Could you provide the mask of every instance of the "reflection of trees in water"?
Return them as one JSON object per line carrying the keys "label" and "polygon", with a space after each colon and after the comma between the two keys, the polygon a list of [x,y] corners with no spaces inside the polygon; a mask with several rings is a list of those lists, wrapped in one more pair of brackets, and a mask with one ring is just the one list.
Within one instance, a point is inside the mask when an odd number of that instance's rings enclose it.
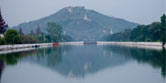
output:
{"label": "reflection of trees in water", "polygon": [[[104,46],[103,48],[94,46],[90,47],[83,46],[79,47],[69,46],[62,46],[58,47],[46,48],[41,49],[37,49],[32,51],[20,52],[16,53],[4,54],[0,56],[0,67],[4,68],[1,65],[1,61],[4,63],[2,64],[3,66],[5,62],[8,65],[13,65],[18,63],[18,61],[27,61],[33,63],[37,63],[54,70],[65,76],[83,77],[88,73],[94,73],[99,71],[108,67],[113,67],[124,64],[124,63],[128,61],[127,59],[136,59],[138,62],[151,64],[154,67],[161,67],[162,75],[165,76],[165,50],[161,51],[151,50],[143,49],[131,48],[127,47],[111,46]],[[111,55],[115,55],[116,53],[116,57]]]}
{"label": "reflection of trees in water", "polygon": [[[103,52],[105,51],[101,48],[96,47],[98,46],[70,46],[73,47],[71,50],[66,53],[66,55],[62,54],[63,59],[62,63],[55,66],[49,67],[52,69],[56,71],[62,75],[66,76],[75,77],[84,77],[88,74],[92,74],[102,70],[109,67],[110,68],[112,68],[121,65],[125,64],[126,60],[125,61],[125,57],[119,55],[115,56],[111,56],[108,52]],[[65,47],[64,50],[66,50]]]}
{"label": "reflection of trees in water", "polygon": [[145,49],[133,48],[121,46],[105,46],[106,49],[110,51],[118,53],[122,55],[125,55],[127,58],[130,57],[133,59],[135,59],[139,62],[143,63],[147,63],[153,66],[154,67],[158,67],[160,68],[161,66],[161,73],[165,78],[165,71],[166,73],[165,69],[166,65],[165,59],[166,61],[165,55],[166,57],[165,50],[166,49],[160,50],[162,51],[152,50]]}
{"label": "reflection of trees in water", "polygon": [[0,81],[1,83],[1,78],[4,67],[4,61],[2,60],[0,60]]}
{"label": "reflection of trees in water", "polygon": [[0,56],[0,60],[6,61],[4,62],[7,64],[8,64],[12,65],[17,64],[19,57],[20,57],[18,53],[13,54],[13,53],[9,54],[4,54]]}
{"label": "reflection of trees in water", "polygon": [[[25,62],[36,63],[58,72],[59,73],[62,75],[66,76],[79,77],[84,77],[86,74],[91,73],[95,73],[99,71],[108,67],[114,67],[120,65],[125,64],[126,61],[124,57],[118,56],[110,56],[109,53],[105,53],[102,48],[98,48],[95,46],[90,47],[78,46],[61,46],[59,47],[48,48],[42,49],[37,49],[32,52],[27,53],[27,56],[25,57],[20,57],[21,61]],[[20,55],[22,56],[21,53]]]}
{"label": "reflection of trees in water", "polygon": [[48,53],[47,54],[47,65],[50,66],[54,66],[58,64],[62,61],[62,55],[61,57],[62,52],[62,48],[54,47],[56,48],[52,48],[46,49],[50,52]]}
{"label": "reflection of trees in water", "polygon": [[24,58],[22,61],[26,61],[27,63],[27,61],[32,63],[45,64],[47,66],[54,66],[58,64],[62,61],[62,56],[61,55],[62,51],[62,47],[53,47],[51,48],[46,48],[34,50],[34,53]]}
{"label": "reflection of trees in water", "polygon": [[163,60],[162,58],[163,63],[162,61],[163,64],[162,65],[162,74],[165,78],[166,74],[166,49],[164,48],[163,48],[162,52]]}
{"label": "reflection of trees in water", "polygon": [[[46,65],[44,66],[55,67],[58,63],[59,65],[62,61],[62,53],[65,51],[69,51],[71,49],[70,46],[62,46],[58,47],[55,47],[42,49],[38,49],[41,51],[38,51],[38,56],[40,52],[40,54],[43,53],[44,54],[42,58],[39,59],[41,60],[36,63],[42,64]],[[35,60],[32,62],[37,62]],[[65,49],[66,50],[63,49],[64,47]]]}
{"label": "reflection of trees in water", "polygon": [[17,64],[17,63],[22,57],[26,57],[26,56],[31,54],[35,51],[28,51],[24,52],[18,52],[14,53],[2,54],[0,56],[0,60],[4,61],[7,65],[13,65]]}
{"label": "reflection of trees in water", "polygon": [[52,48],[43,48],[34,50],[19,52],[13,53],[1,54],[0,56],[0,60],[4,61],[7,65],[13,65],[17,64],[19,60],[29,58],[35,58],[36,61],[39,61],[46,58],[47,56],[48,60],[47,59],[48,63],[51,63],[49,64],[56,62],[54,61],[58,61],[55,63],[57,63],[61,60],[57,60],[61,57],[62,50],[62,47],[54,47]]}
{"label": "reflection of trees in water", "polygon": [[[0,79],[1,79],[1,75],[2,75],[6,63],[7,65],[14,65],[17,64],[18,61],[19,61],[19,59],[21,59],[21,57],[25,57],[28,54],[32,53],[33,51],[28,51],[29,52],[9,53],[9,54],[2,54],[0,55]],[[1,81],[1,80],[0,81]]]}

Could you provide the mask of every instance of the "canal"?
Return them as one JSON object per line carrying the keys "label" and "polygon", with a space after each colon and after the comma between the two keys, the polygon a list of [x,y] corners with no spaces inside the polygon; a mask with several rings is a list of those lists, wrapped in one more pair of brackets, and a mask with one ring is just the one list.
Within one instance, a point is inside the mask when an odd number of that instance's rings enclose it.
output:
{"label": "canal", "polygon": [[104,45],[97,45],[93,44],[91,45],[65,45],[57,47],[39,48],[34,50],[21,52],[2,54],[0,56],[0,79],[1,83],[103,83],[158,83],[165,83],[165,66],[166,68],[165,59],[165,50],[154,50],[139,48],[126,47],[122,46]]}

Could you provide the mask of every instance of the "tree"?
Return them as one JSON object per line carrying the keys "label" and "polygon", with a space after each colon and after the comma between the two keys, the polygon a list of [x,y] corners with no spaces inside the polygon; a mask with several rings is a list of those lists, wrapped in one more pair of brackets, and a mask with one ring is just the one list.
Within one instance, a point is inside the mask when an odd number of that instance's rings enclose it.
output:
{"label": "tree", "polygon": [[4,45],[5,43],[5,42],[4,38],[0,38],[0,45]]}
{"label": "tree", "polygon": [[20,38],[18,31],[13,29],[11,29],[7,30],[7,32],[5,34],[5,40],[7,44],[16,44],[21,43]]}
{"label": "tree", "polygon": [[24,35],[23,30],[22,32],[22,28],[19,28],[19,33],[20,35]]}
{"label": "tree", "polygon": [[135,28],[132,30],[126,30],[122,32],[115,33],[111,35],[105,37],[106,40],[115,41],[137,41],[135,42],[139,41],[137,42],[143,41],[150,42],[150,41],[152,42],[157,41],[161,41],[162,34],[161,33],[161,23],[159,22],[153,22],[152,24],[146,25],[140,25]]}
{"label": "tree", "polygon": [[54,42],[57,42],[62,41],[62,29],[61,25],[57,24],[54,22],[49,22],[47,25],[47,30],[51,37],[51,40],[52,38]]}
{"label": "tree", "polygon": [[46,38],[46,42],[51,42],[51,36],[50,35],[46,35],[45,38]]}
{"label": "tree", "polygon": [[20,40],[22,43],[24,42],[22,42],[24,33],[23,34],[22,28],[19,28],[20,39],[22,40]]}
{"label": "tree", "polygon": [[35,43],[37,40],[33,37],[28,35],[24,35],[22,41],[24,44],[27,43]]}
{"label": "tree", "polygon": [[33,30],[31,30],[30,35],[31,36],[35,35],[34,34]]}
{"label": "tree", "polygon": [[1,13],[1,8],[0,10],[0,34],[5,34],[3,33],[7,30],[6,29],[8,26],[3,19]]}
{"label": "tree", "polygon": [[140,25],[138,26],[134,29],[131,31],[131,34],[130,39],[133,41],[145,41],[146,39],[147,34],[148,30],[147,32],[147,26],[145,25]]}
{"label": "tree", "polygon": [[36,32],[37,35],[41,34],[40,26],[38,25]]}
{"label": "tree", "polygon": [[166,15],[164,13],[163,16],[161,18],[161,22],[162,30],[161,28],[162,34],[162,46],[164,46],[166,41],[165,34],[166,36]]}

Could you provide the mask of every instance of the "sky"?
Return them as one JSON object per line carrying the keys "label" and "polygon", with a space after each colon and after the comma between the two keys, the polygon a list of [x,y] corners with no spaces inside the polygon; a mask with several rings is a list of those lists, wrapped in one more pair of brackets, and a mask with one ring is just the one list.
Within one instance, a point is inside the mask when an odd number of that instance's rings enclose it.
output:
{"label": "sky", "polygon": [[160,19],[161,15],[166,14],[166,0],[0,0],[0,4],[2,15],[7,24],[11,27],[19,24],[25,22],[27,22],[39,19],[43,17],[48,16],[52,14],[65,7],[70,6],[83,6],[87,9],[91,9],[106,15],[115,17],[122,18],[129,21],[141,24],[149,24],[155,21],[160,21]]}

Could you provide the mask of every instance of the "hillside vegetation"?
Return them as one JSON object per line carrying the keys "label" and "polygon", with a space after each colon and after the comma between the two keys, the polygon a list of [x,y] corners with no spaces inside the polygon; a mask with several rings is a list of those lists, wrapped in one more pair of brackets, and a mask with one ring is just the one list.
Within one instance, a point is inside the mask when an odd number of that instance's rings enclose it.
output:
{"label": "hillside vegetation", "polygon": [[108,35],[102,38],[104,39],[101,40],[112,41],[137,41],[135,42],[139,41],[154,42],[158,41],[162,41],[164,44],[165,42],[166,33],[165,35],[166,27],[166,21],[165,21],[166,19],[164,14],[161,18],[161,22],[153,22],[152,24],[146,25],[140,25],[135,28],[131,30],[132,29],[127,29],[121,32],[116,33],[111,35]]}
{"label": "hillside vegetation", "polygon": [[50,22],[55,22],[63,27],[62,33],[71,37],[75,40],[96,40],[100,39],[104,36],[109,34],[110,30],[111,31],[114,33],[122,31],[125,29],[129,28],[131,29],[135,28],[138,24],[131,22],[127,21],[123,19],[118,18],[105,15],[104,15],[93,10],[86,9],[83,7],[66,7],[49,16],[33,21],[31,21],[27,23],[23,23],[17,26],[13,27],[13,28],[18,30],[21,27],[23,31],[27,34],[31,32],[31,30],[36,30],[39,25],[41,30],[41,31],[45,33],[47,33],[47,23]]}

